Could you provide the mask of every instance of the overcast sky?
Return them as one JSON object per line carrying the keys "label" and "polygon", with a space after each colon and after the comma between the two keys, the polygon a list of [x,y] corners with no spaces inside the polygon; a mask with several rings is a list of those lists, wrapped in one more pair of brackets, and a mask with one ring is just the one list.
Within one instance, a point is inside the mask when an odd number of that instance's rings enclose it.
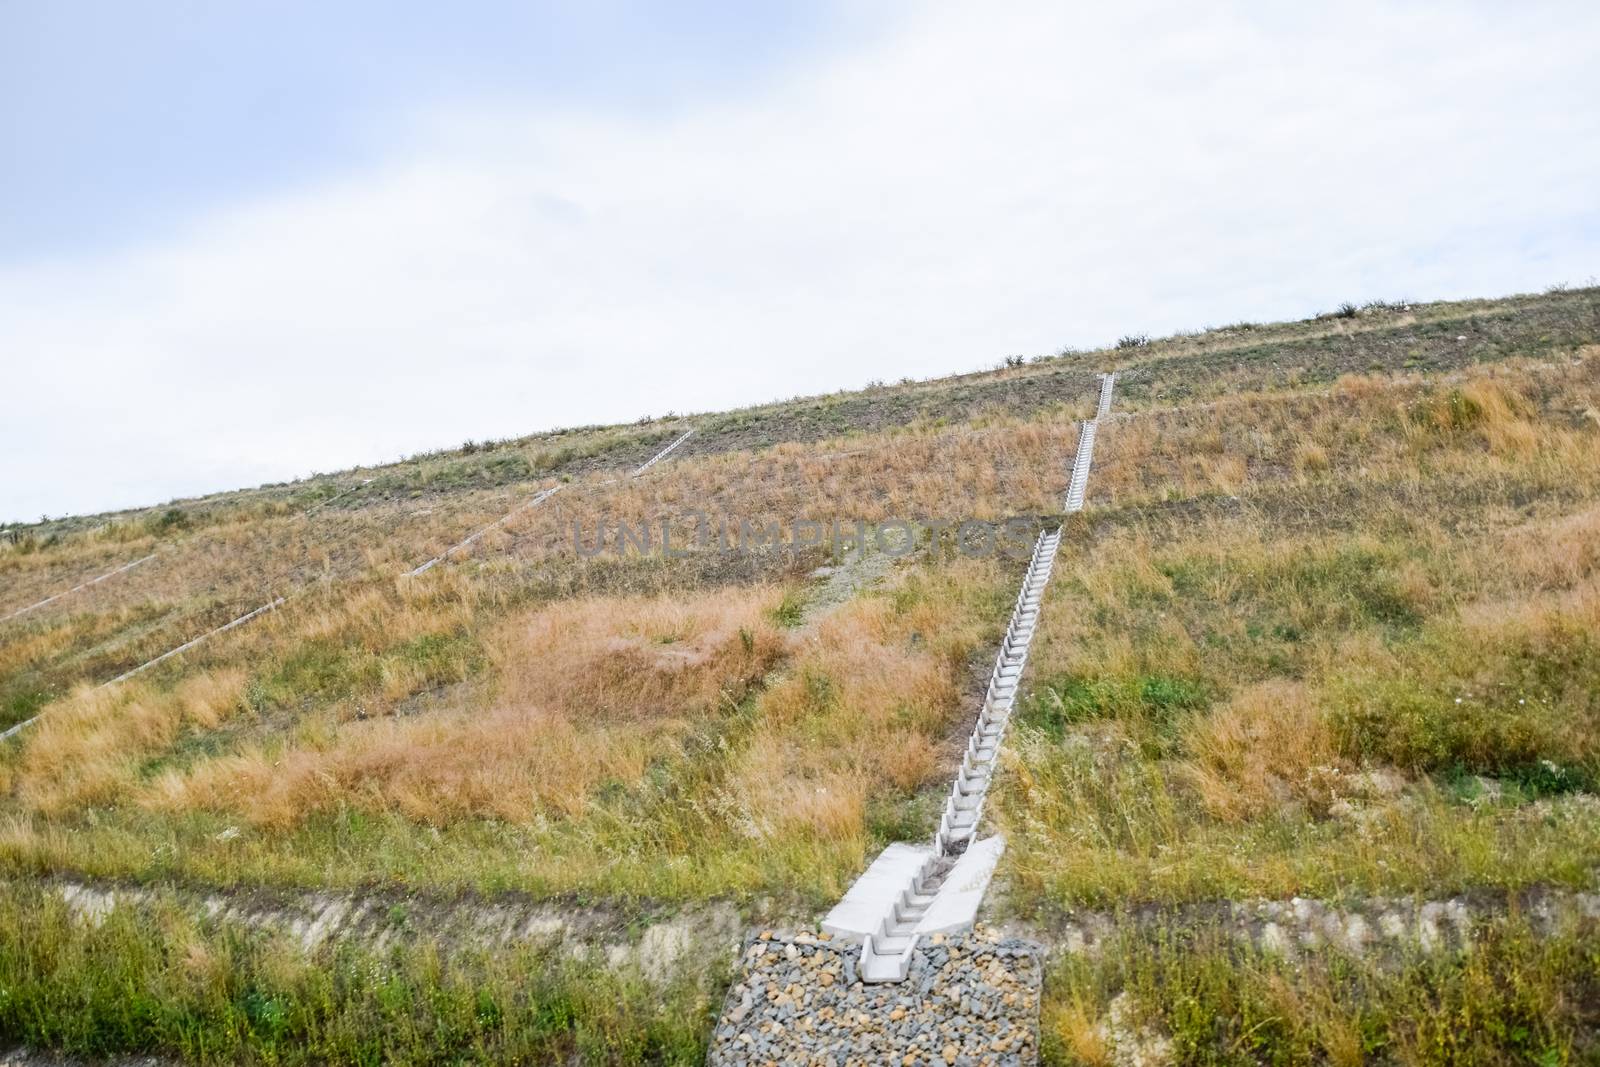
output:
{"label": "overcast sky", "polygon": [[0,520],[101,510],[391,459],[406,453],[560,426],[704,410],[991,365],[1002,357],[1246,319],[1300,318],[1348,299],[1460,297],[1542,289],[1600,274],[1600,3],[1120,4],[606,4],[0,0]]}

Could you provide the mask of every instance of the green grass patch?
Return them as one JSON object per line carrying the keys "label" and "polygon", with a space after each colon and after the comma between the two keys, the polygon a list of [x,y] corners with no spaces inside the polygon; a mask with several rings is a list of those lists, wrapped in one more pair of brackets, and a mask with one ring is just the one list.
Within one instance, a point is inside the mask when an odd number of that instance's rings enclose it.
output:
{"label": "green grass patch", "polygon": [[780,625],[786,628],[796,628],[804,621],[806,598],[802,591],[792,588],[785,591],[781,601],[772,613],[774,620]]}
{"label": "green grass patch", "polygon": [[115,908],[98,928],[83,922],[49,889],[12,885],[0,901],[0,1036],[9,1041],[84,1056],[156,1054],[204,1064],[425,1064],[590,1062],[611,1064],[698,1063],[723,976],[695,973],[666,988],[651,987],[638,975],[532,948],[443,951],[431,943],[403,945],[378,953],[347,942],[306,957],[298,947],[271,933],[198,920],[173,902]]}
{"label": "green grass patch", "polygon": [[419,668],[421,685],[431,686],[460,681],[481,669],[486,661],[476,636],[464,630],[421,635],[378,651],[352,641],[323,638],[305,640],[285,654],[274,667],[249,683],[246,700],[255,710],[329,703],[378,689],[390,672],[398,668]]}
{"label": "green grass patch", "polygon": [[1094,957],[1066,956],[1047,974],[1043,1058],[1049,1064],[1112,1062],[1112,1045],[1167,1043],[1169,1062],[1192,1064],[1352,1064],[1374,1061],[1423,1065],[1511,1063],[1551,1065],[1597,1061],[1600,1042],[1600,928],[1591,920],[1573,920],[1546,938],[1513,918],[1480,927],[1471,950],[1428,952],[1413,948],[1396,958],[1358,958],[1327,948],[1305,951],[1295,960],[1253,949],[1214,927],[1173,919],[1140,929],[1132,922]]}
{"label": "green grass patch", "polygon": [[1019,722],[1038,729],[1059,742],[1073,726],[1097,719],[1115,719],[1129,725],[1140,737],[1148,737],[1158,750],[1170,745],[1185,714],[1206,708],[1214,696],[1212,683],[1204,679],[1155,673],[1130,676],[1065,674],[1036,685],[1020,711]]}
{"label": "green grass patch", "polygon": [[7,684],[0,692],[0,729],[4,728],[32,717],[53,698],[51,692],[24,681],[15,685]]}
{"label": "green grass patch", "polygon": [[1342,667],[1328,685],[1334,721],[1344,747],[1354,758],[1379,761],[1423,772],[1459,772],[1524,778],[1536,787],[1553,785],[1558,777],[1576,788],[1600,774],[1600,642],[1579,612],[1553,608],[1474,627],[1451,618],[1431,624],[1416,640],[1401,642]]}
{"label": "green grass patch", "polygon": [[[1347,542],[1328,547],[1306,545],[1297,550],[1265,553],[1254,550],[1212,555],[1191,554],[1156,561],[1155,568],[1171,582],[1171,600],[1186,600],[1234,609],[1246,607],[1261,631],[1281,633],[1288,640],[1300,640],[1307,631],[1352,627],[1372,623],[1400,628],[1415,627],[1422,617],[1413,598],[1403,587],[1400,573],[1406,557],[1396,549],[1363,542]],[[1300,608],[1296,618],[1283,618],[1286,605]]]}

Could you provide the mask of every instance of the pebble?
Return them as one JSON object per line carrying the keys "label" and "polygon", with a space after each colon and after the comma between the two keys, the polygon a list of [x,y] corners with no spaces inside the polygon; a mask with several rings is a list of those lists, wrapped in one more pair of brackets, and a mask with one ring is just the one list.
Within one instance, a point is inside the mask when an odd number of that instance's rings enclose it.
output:
{"label": "pebble", "polygon": [[907,982],[868,985],[858,981],[854,965],[859,946],[831,942],[821,933],[762,930],[747,946],[713,1034],[708,1065],[756,1064],[913,1065],[1037,1065],[1042,951],[1039,946],[1017,939],[1006,939],[982,926],[967,935],[930,938],[915,952]]}

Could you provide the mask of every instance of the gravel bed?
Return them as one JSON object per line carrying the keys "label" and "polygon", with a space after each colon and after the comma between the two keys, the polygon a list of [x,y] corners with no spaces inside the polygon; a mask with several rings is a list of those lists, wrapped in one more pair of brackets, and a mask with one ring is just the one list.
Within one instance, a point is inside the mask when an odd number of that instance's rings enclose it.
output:
{"label": "gravel bed", "polygon": [[1012,1065],[1037,1063],[1042,950],[1036,943],[1002,936],[981,926],[965,936],[925,938],[915,953],[906,982],[864,985],[856,976],[859,946],[831,940],[825,933],[763,931],[747,941],[723,1010],[715,1025],[708,1064],[902,1065]]}

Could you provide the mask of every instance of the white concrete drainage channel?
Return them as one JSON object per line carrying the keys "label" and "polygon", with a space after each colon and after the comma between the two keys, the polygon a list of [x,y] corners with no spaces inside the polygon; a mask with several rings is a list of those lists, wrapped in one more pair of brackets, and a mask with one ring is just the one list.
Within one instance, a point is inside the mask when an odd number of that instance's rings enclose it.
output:
{"label": "white concrete drainage channel", "polygon": [[155,558],[157,553],[153,552],[143,557],[125,564],[71,588],[41,600],[11,613],[0,619],[0,623],[4,623],[50,604],[65,597],[96,585],[108,579],[133,569]]}
{"label": "white concrete drainage channel", "polygon": [[[0,623],[8,622],[76,593],[90,588],[113,577],[132,570],[156,558],[160,551],[158,550],[70,588],[0,617]],[[353,493],[373,482],[375,478],[367,478],[356,485],[314,505],[303,512],[304,517],[313,514],[321,508]],[[11,734],[7,732],[0,735],[0,740]],[[166,550],[170,551],[173,546],[169,545]]]}
{"label": "white concrete drainage channel", "polygon": [[517,515],[541,504],[560,489],[562,485],[558,484],[536,494],[536,495],[493,522],[475,531],[464,539],[433,558],[405,573],[402,577],[417,577],[459,552],[468,548],[490,531],[504,524]]}
{"label": "white concrete drainage channel", "polygon": [[[520,513],[535,508],[557,492],[562,486],[558,484],[541,492],[495,521],[477,530],[449,549],[407,572],[403,577],[417,577],[461,551],[470,547],[491,530],[503,525]],[[632,472],[631,477],[637,477],[665,459],[695,432],[692,427]]]}
{"label": "white concrete drainage channel", "polygon": [[[859,975],[864,982],[897,982],[906,979],[919,938],[970,930],[1005,844],[999,834],[980,841],[976,835],[1001,745],[1026,664],[1029,646],[1036,632],[1044,594],[1063,532],[1061,527],[1038,538],[990,678],[987,694],[943,811],[939,827],[931,845],[896,843],[886,848],[823,920],[823,930],[835,937],[862,941]],[[1096,416],[1082,425],[1065,508],[1068,513],[1082,510],[1098,419],[1109,412],[1115,374],[1104,374]]]}
{"label": "white concrete drainage channel", "polygon": [[1098,421],[1109,412],[1115,380],[1115,373],[1108,373],[1101,376],[1101,385],[1095,418],[1084,422],[1081,427],[1079,443],[1075,457],[1064,508],[1068,514],[1083,510],[1089,470],[1092,464]]}

